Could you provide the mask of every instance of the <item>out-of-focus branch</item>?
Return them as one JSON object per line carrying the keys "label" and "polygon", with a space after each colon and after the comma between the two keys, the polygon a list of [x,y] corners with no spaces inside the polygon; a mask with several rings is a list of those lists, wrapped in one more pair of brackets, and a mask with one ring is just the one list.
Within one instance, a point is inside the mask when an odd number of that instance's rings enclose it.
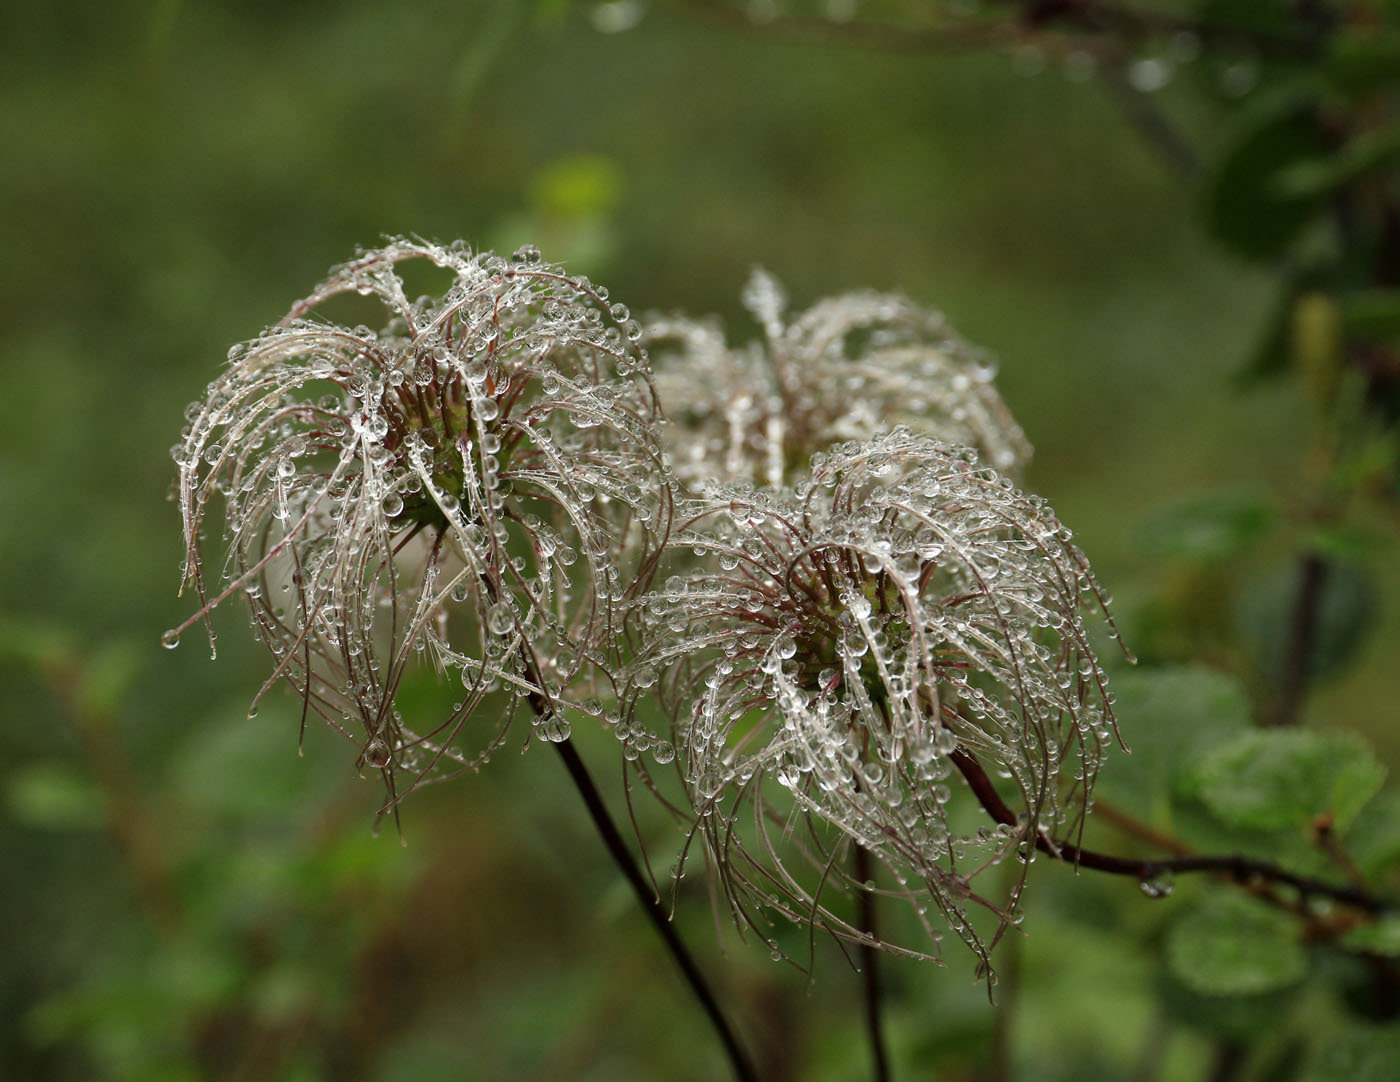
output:
{"label": "out-of-focus branch", "polygon": [[856,19],[836,19],[776,13],[753,14],[726,0],[681,0],[679,5],[715,22],[793,40],[908,53],[954,53],[1022,42],[1041,32],[1051,30],[1109,44],[1117,50],[1177,34],[1191,34],[1204,45],[1246,47],[1259,56],[1302,59],[1311,56],[1316,48],[1314,35],[1301,31],[1297,34],[1231,26],[1158,11],[1149,11],[1121,4],[1088,0],[1027,0],[999,5],[1009,10],[995,17],[951,17],[933,24],[907,24]]}
{"label": "out-of-focus branch", "polygon": [[[1338,885],[1295,874],[1272,863],[1241,855],[1191,855],[1152,860],[1118,857],[1083,848],[1068,842],[1055,842],[1041,834],[1036,840],[1037,849],[1057,859],[1075,866],[1117,875],[1129,876],[1146,883],[1174,874],[1199,872],[1214,874],[1244,885],[1256,883],[1290,887],[1304,900],[1315,897],[1326,898],[1366,913],[1377,914],[1394,911],[1396,904],[1355,885]],[[1016,814],[997,792],[993,783],[979,762],[960,747],[952,753],[951,759],[986,812],[999,823],[1011,826],[1018,824]]]}
{"label": "out-of-focus branch", "polygon": [[1197,180],[1201,171],[1200,160],[1195,150],[1168,120],[1150,94],[1138,89],[1131,84],[1121,64],[1110,64],[1102,66],[1102,78],[1125,120],[1175,173],[1188,182]]}
{"label": "out-of-focus branch", "polygon": [[1284,660],[1276,706],[1269,723],[1276,727],[1288,727],[1297,723],[1305,697],[1310,667],[1314,656],[1327,567],[1323,559],[1315,553],[1307,553],[1299,560],[1299,578],[1289,621]]}
{"label": "out-of-focus branch", "polygon": [[[571,742],[567,738],[555,746],[600,835],[615,863],[623,874],[650,922],[658,933],[720,1039],[737,1082],[756,1082],[758,1076],[697,963],[682,940],[630,851],[607,810],[597,789]],[[532,696],[532,704],[538,711],[547,709],[547,705],[534,701],[538,696]]]}

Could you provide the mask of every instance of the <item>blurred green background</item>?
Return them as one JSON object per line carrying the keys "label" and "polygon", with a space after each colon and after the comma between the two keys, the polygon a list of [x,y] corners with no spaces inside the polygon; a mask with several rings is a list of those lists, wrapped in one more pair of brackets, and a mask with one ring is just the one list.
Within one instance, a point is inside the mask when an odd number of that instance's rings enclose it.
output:
{"label": "blurred green background", "polygon": [[[159,640],[192,606],[176,597],[181,547],[168,448],[231,344],[254,335],[357,246],[400,232],[508,251],[525,241],[606,285],[635,311],[721,312],[738,340],[756,333],[737,301],[750,266],[761,262],[787,283],[796,307],[855,286],[897,290],[946,312],[956,329],[1001,356],[1001,390],[1038,449],[1027,483],[1050,498],[1114,593],[1128,636],[1177,661],[1191,627],[1161,629],[1162,606],[1202,580],[1156,541],[1173,508],[1205,498],[1296,504],[1312,421],[1293,384],[1239,385],[1277,299],[1273,276],[1226,253],[1198,226],[1198,196],[1133,129],[1106,88],[997,53],[924,57],[784,40],[668,7],[461,0],[457,2],[9,4],[1,18],[5,326],[0,374],[0,678],[7,753],[0,762],[0,1075],[12,1079],[192,1079],[705,1079],[725,1076],[720,1056],[548,755],[502,756],[485,772],[417,798],[405,808],[405,843],[371,833],[379,783],[355,777],[352,750],[317,729],[297,758],[296,703],[276,695],[249,721],[246,706],[266,674],[237,613],[223,613],[217,663],[194,634],[172,653]],[[891,1040],[907,1077],[971,1078],[1000,1056],[1023,1079],[1202,1077],[1211,1038],[1157,1015],[1162,909],[1140,901],[1135,886],[1035,869],[1014,1022],[998,1021],[968,966],[888,962]],[[815,982],[715,929],[703,883],[686,881],[677,916],[774,1079],[851,1079],[865,1072],[855,976],[837,951],[821,948]],[[1400,759],[1394,712],[1400,576],[1392,560],[1373,569],[1371,634],[1311,697],[1309,720],[1363,730],[1387,763]],[[1270,633],[1270,593],[1292,565],[1286,532],[1227,567],[1244,600],[1215,620],[1245,645]],[[1187,69],[1153,98],[1210,161],[1229,133]],[[580,734],[581,751],[610,786],[617,781],[610,738]],[[1268,665],[1238,648],[1215,659],[1251,686]],[[409,690],[426,709],[447,692],[427,680]]]}

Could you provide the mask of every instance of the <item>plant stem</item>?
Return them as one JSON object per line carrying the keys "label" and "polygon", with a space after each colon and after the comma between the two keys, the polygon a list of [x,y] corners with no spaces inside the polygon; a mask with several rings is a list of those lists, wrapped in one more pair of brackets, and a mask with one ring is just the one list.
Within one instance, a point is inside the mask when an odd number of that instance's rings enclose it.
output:
{"label": "plant stem", "polygon": [[722,1042],[735,1078],[741,1082],[757,1082],[757,1076],[746,1053],[722,1012],[712,990],[645,877],[606,808],[592,779],[571,741],[567,739],[554,745],[586,806],[597,830],[614,861],[630,885],[639,903],[675,961],[689,987]]}
{"label": "plant stem", "polygon": [[[713,992],[695,960],[683,942],[608,811],[597,788],[571,740],[567,738],[554,744],[606,848],[632,889],[635,897],[665,945],[723,1045],[737,1082],[757,1082],[757,1076],[749,1058],[723,1013]],[[535,716],[542,719],[555,712],[545,694],[536,689],[526,697]],[[537,687],[544,687],[533,655],[528,647],[522,645],[520,654],[526,673]],[[494,601],[500,594],[491,581],[483,576],[485,588]]]}
{"label": "plant stem", "polygon": [[1136,89],[1130,82],[1121,63],[1106,65],[1102,70],[1102,78],[1124,118],[1180,179],[1192,183],[1199,178],[1201,170],[1200,160],[1195,150],[1168,120],[1150,93]]}
{"label": "plant stem", "polygon": [[[1036,838],[1037,849],[1064,862],[1102,872],[1133,877],[1143,882],[1174,873],[1206,872],[1224,876],[1242,884],[1258,881],[1289,886],[1303,898],[1324,897],[1367,913],[1376,914],[1395,911],[1395,903],[1352,885],[1337,885],[1294,874],[1271,863],[1241,855],[1194,855],[1155,860],[1124,858],[1088,850],[1067,842],[1054,843],[1043,834]],[[951,754],[951,759],[987,813],[999,823],[1015,826],[1019,823],[1016,814],[1002,799],[981,764],[964,749],[958,748]]]}
{"label": "plant stem", "polygon": [[[996,1009],[993,1015],[991,1041],[986,1070],[980,1082],[1010,1082],[1014,1075],[1013,1054],[1014,1033],[1021,1004],[1021,984],[1023,953],[1022,937],[1013,933],[1004,939],[1000,948],[999,965],[996,975]],[[1002,874],[1010,885],[1020,878],[1021,870],[1015,863],[1004,865]]]}
{"label": "plant stem", "polygon": [[1179,857],[1194,856],[1194,850],[1185,842],[1171,834],[1151,826],[1110,802],[1096,797],[1094,804],[1094,815],[1096,819],[1106,822],[1132,837]]}
{"label": "plant stem", "polygon": [[879,973],[877,902],[875,895],[863,886],[873,880],[874,871],[869,852],[862,846],[856,845],[854,857],[854,877],[857,883],[860,927],[869,937],[860,943],[858,952],[862,982],[865,1022],[872,1059],[874,1082],[890,1082],[891,1076],[888,1055],[882,1027],[882,992]]}
{"label": "plant stem", "polygon": [[1297,723],[1305,695],[1314,654],[1327,567],[1322,558],[1313,552],[1301,557],[1298,584],[1291,615],[1277,708],[1269,722],[1276,727],[1288,727]]}

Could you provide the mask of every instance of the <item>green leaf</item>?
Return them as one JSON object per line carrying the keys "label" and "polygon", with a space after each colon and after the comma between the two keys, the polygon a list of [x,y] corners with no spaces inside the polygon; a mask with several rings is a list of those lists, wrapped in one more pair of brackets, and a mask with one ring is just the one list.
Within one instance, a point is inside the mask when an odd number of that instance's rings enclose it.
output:
{"label": "green leaf", "polygon": [[1208,562],[1219,561],[1244,551],[1266,534],[1278,519],[1275,503],[1264,491],[1246,491],[1214,493],[1178,506],[1154,517],[1142,528],[1143,548],[1150,554]]}
{"label": "green leaf", "polygon": [[1386,339],[1400,338],[1400,289],[1370,289],[1356,291],[1339,298],[1343,323],[1348,329],[1363,336]]}
{"label": "green leaf", "polygon": [[1349,833],[1345,837],[1346,850],[1363,874],[1372,877],[1380,875],[1400,865],[1400,789],[1391,788],[1381,792],[1362,809]]}
{"label": "green leaf", "polygon": [[1400,1059],[1400,1028],[1387,1027],[1362,1030],[1328,1040],[1319,1046],[1298,1082],[1393,1082]]}
{"label": "green leaf", "polygon": [[1307,969],[1307,957],[1298,940],[1297,924],[1287,916],[1243,894],[1218,894],[1203,905],[1185,914],[1169,931],[1166,946],[1169,971],[1188,988],[1203,995],[1224,996],[1256,995],[1289,987],[1302,979]]}
{"label": "green leaf", "polygon": [[622,171],[614,160],[602,154],[576,153],[556,159],[540,170],[531,184],[531,204],[536,213],[546,216],[572,219],[587,218],[610,214],[618,206],[622,193]]}
{"label": "green leaf", "polygon": [[1345,829],[1368,800],[1378,791],[1386,771],[1359,737],[1348,734],[1325,734],[1291,729],[1247,732],[1207,756],[1194,771],[1194,791],[1211,812],[1228,824],[1254,829],[1275,830],[1306,827],[1321,815],[1331,816],[1338,829]]}
{"label": "green leaf", "polygon": [[9,811],[17,821],[31,827],[55,830],[84,830],[99,827],[103,821],[103,811],[100,797],[90,780],[68,765],[55,762],[36,762],[28,765],[15,772],[10,779],[5,795]]}
{"label": "green leaf", "polygon": [[1202,666],[1128,670],[1113,678],[1119,729],[1132,754],[1112,756],[1102,769],[1098,792],[1148,815],[1163,809],[1179,780],[1208,751],[1250,727],[1250,706],[1247,692],[1233,677]]}
{"label": "green leaf", "polygon": [[1202,0],[1196,6],[1196,17],[1203,25],[1246,33],[1266,35],[1271,39],[1297,38],[1300,30],[1296,17],[1285,4],[1268,0]]}
{"label": "green leaf", "polygon": [[112,640],[98,645],[89,652],[89,658],[83,668],[79,688],[79,698],[83,709],[101,714],[115,713],[150,657],[149,649],[129,640]]}
{"label": "green leaf", "polygon": [[[1393,532],[1371,523],[1354,523],[1342,522],[1318,526],[1308,532],[1308,548],[1329,560],[1347,562],[1377,557],[1389,551],[1397,543]],[[1333,471],[1342,483],[1351,482],[1351,487],[1356,487],[1356,480],[1377,476],[1371,464],[1376,458],[1392,457],[1391,448],[1395,441],[1388,436],[1384,442],[1378,441],[1375,449],[1383,454],[1367,457],[1371,460],[1352,463],[1344,475],[1341,470]]]}
{"label": "green leaf", "polygon": [[1172,1020],[1212,1036],[1238,1041],[1256,1039],[1276,1025],[1294,991],[1286,989],[1250,995],[1246,994],[1225,996],[1201,993],[1185,985],[1168,969],[1163,969],[1157,982],[1158,1000]]}
{"label": "green leaf", "polygon": [[1389,915],[1369,924],[1353,929],[1341,938],[1341,945],[1346,948],[1392,957],[1400,956],[1400,915]]}
{"label": "green leaf", "polygon": [[60,626],[40,620],[6,615],[0,618],[0,659],[14,659],[37,668],[71,655],[77,648],[75,635]]}
{"label": "green leaf", "polygon": [[173,788],[190,814],[209,813],[225,823],[278,821],[310,802],[318,792],[324,794],[331,771],[348,771],[354,752],[336,761],[329,756],[297,755],[297,722],[286,700],[267,702],[256,718],[244,717],[242,702],[217,710],[218,720],[193,728],[173,758]]}
{"label": "green leaf", "polygon": [[1282,253],[1323,204],[1320,196],[1278,189],[1278,174],[1293,166],[1325,157],[1329,149],[1315,117],[1316,93],[1312,87],[1299,85],[1267,98],[1243,114],[1234,140],[1215,170],[1204,195],[1207,223],[1216,237],[1246,256],[1267,260]]}
{"label": "green leaf", "polygon": [[1400,30],[1393,27],[1378,27],[1373,25],[1341,27],[1329,35],[1327,52],[1322,67],[1330,83],[1345,94],[1361,94],[1400,80]]}
{"label": "green leaf", "polygon": [[1341,149],[1317,158],[1296,162],[1279,170],[1272,182],[1275,193],[1284,200],[1303,200],[1329,195],[1337,188],[1351,183],[1389,164],[1400,151],[1400,127],[1391,126],[1362,133],[1349,141]]}

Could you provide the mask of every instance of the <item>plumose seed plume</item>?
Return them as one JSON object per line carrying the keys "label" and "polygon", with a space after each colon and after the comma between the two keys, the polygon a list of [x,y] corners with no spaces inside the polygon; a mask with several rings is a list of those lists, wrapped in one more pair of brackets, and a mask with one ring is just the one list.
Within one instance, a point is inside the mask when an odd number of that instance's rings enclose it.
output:
{"label": "plumose seed plume", "polygon": [[[280,681],[294,686],[307,712],[318,713],[356,743],[361,764],[382,771],[393,793],[395,772],[408,772],[408,788],[432,775],[477,766],[505,737],[519,701],[530,702],[536,736],[560,741],[582,708],[570,698],[580,687],[607,687],[623,658],[619,606],[644,590],[670,521],[670,489],[656,432],[659,413],[634,319],[600,287],[542,261],[532,247],[507,258],[398,238],[341,266],[275,326],[229,352],[228,366],[187,413],[188,426],[174,450],[186,544],[185,581],[199,594],[200,610],[166,641],[238,593],[275,664],[262,693]],[[463,696],[448,716],[409,724],[394,703],[406,669],[424,662],[463,681]],[[335,308],[367,313],[376,324],[343,325],[324,313]],[[409,283],[430,284],[438,291],[412,298]],[[206,536],[221,510],[221,544]]]}

